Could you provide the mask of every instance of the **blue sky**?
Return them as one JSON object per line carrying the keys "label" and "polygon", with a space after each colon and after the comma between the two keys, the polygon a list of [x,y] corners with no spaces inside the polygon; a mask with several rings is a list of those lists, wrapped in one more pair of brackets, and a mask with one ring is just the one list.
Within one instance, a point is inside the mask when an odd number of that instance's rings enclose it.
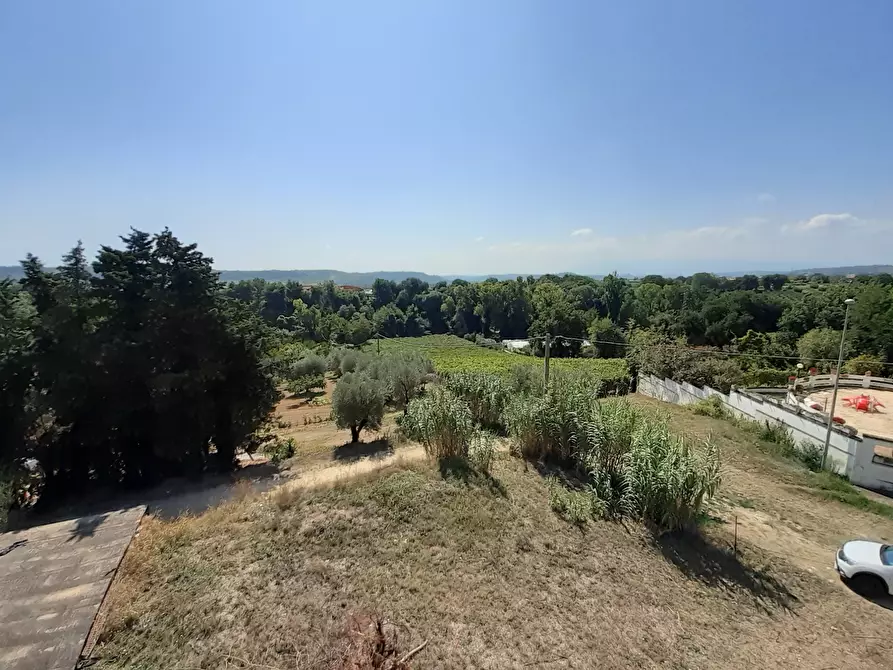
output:
{"label": "blue sky", "polygon": [[12,264],[32,250],[51,264],[80,237],[91,251],[132,227],[155,231],[167,226],[229,269],[312,268],[418,270],[435,273],[716,271],[891,262],[893,255],[893,3],[888,0],[654,1],[476,0],[346,2],[39,0],[0,3],[0,264]]}

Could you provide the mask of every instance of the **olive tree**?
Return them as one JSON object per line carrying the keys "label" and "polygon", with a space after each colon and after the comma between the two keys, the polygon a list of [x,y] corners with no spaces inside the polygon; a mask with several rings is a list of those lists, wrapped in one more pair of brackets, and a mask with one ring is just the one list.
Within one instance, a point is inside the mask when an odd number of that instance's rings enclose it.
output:
{"label": "olive tree", "polygon": [[428,375],[433,372],[433,365],[429,359],[411,352],[404,352],[373,359],[366,371],[370,376],[378,380],[384,385],[386,394],[386,401],[397,409],[403,408],[405,414],[408,405],[412,399],[418,396]]}
{"label": "olive tree", "polygon": [[324,374],[326,370],[326,360],[315,354],[309,354],[290,364],[285,373],[286,386],[290,392],[297,395],[309,392],[310,390],[324,385]]}
{"label": "olive tree", "polygon": [[351,429],[351,442],[358,442],[362,429],[374,429],[380,427],[384,412],[386,391],[382,383],[363,373],[346,373],[335,386],[332,398],[332,411],[337,427]]}

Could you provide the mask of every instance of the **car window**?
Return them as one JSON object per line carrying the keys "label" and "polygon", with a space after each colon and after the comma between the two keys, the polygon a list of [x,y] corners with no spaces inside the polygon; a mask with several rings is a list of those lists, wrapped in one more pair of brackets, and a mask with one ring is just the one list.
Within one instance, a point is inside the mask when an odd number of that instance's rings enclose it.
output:
{"label": "car window", "polygon": [[885,565],[893,565],[893,545],[883,545],[880,550],[881,558],[881,562]]}

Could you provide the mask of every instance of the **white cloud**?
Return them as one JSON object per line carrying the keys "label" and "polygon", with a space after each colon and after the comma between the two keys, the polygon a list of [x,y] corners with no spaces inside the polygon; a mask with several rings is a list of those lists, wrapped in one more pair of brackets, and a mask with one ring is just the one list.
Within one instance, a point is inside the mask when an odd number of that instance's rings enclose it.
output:
{"label": "white cloud", "polygon": [[[786,226],[784,230],[770,219],[762,217],[737,218],[726,223],[658,231],[650,226],[627,225],[615,236],[606,236],[593,229],[582,235],[541,235],[497,241],[490,235],[492,242],[478,247],[444,248],[437,251],[437,265],[431,271],[454,272],[484,273],[601,272],[613,270],[636,272],[643,267],[669,271],[728,270],[760,269],[769,265],[781,268],[816,267],[880,262],[893,252],[893,219],[862,219],[848,213],[819,215]],[[858,238],[860,244],[851,243]]]}
{"label": "white cloud", "polygon": [[757,194],[757,201],[763,203],[772,203],[776,202],[777,198],[772,194],[767,192]]}
{"label": "white cloud", "polygon": [[860,220],[856,217],[849,213],[840,213],[838,214],[823,214],[817,215],[807,220],[798,222],[793,224],[786,224],[781,227],[782,232],[797,232],[804,233],[816,230],[826,229],[835,226],[847,226],[860,225]]}
{"label": "white cloud", "polygon": [[477,236],[474,241],[477,242],[481,242],[485,240],[484,236]]}
{"label": "white cloud", "polygon": [[575,230],[571,232],[571,236],[587,236],[592,235],[593,231],[591,228],[581,228]]}

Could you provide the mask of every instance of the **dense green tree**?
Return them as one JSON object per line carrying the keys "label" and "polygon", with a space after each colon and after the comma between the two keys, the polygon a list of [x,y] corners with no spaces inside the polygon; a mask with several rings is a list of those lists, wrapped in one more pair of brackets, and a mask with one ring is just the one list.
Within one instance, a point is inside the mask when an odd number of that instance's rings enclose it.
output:
{"label": "dense green tree", "polygon": [[239,286],[236,295],[249,298],[258,313],[231,292],[223,292],[209,259],[165,230],[156,236],[136,230],[123,238],[123,248],[103,246],[90,270],[80,242],[53,273],[46,272],[37,258],[30,256],[23,262],[24,276],[18,292],[7,281],[0,289],[3,395],[4,407],[0,419],[4,448],[0,459],[31,457],[40,462],[46,479],[43,500],[50,501],[96,484],[146,484],[168,474],[197,473],[210,466],[231,468],[237,450],[268,415],[276,398],[276,388],[262,361],[267,347],[265,331],[258,312],[264,308],[263,286]]}
{"label": "dense green tree", "polygon": [[[839,354],[841,343],[841,332],[825,328],[817,328],[807,332],[797,341],[797,349],[803,363],[808,367],[814,366],[824,371],[831,369],[834,365],[831,361],[836,360]],[[850,350],[849,341],[844,341],[843,348],[844,357],[848,357]]]}
{"label": "dense green tree", "polygon": [[602,358],[622,358],[626,353],[625,349],[626,339],[621,329],[609,319],[605,317],[594,320],[589,328],[589,337],[597,357]]}

